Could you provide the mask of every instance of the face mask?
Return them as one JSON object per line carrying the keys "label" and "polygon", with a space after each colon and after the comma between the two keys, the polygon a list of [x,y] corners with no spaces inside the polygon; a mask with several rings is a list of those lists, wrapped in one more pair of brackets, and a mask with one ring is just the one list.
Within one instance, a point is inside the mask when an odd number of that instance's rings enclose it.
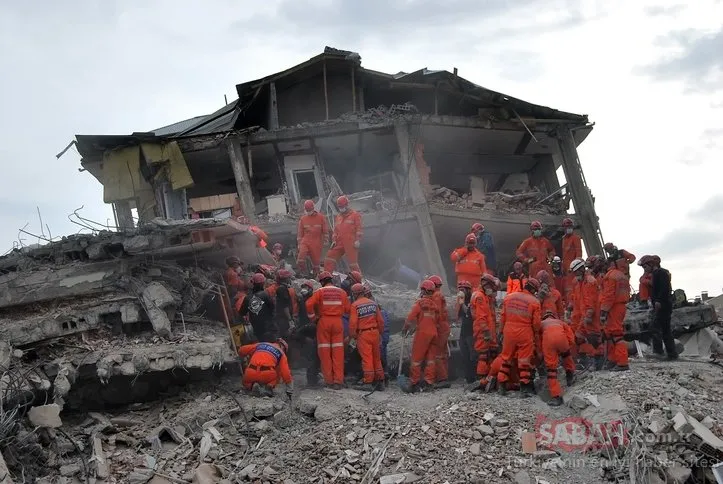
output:
{"label": "face mask", "polygon": [[464,291],[460,290],[457,295],[457,298],[463,300],[465,298],[465,294]]}
{"label": "face mask", "polygon": [[542,235],[542,231],[540,230],[534,230],[533,232],[533,236],[536,237],[540,237]]}
{"label": "face mask", "polygon": [[281,255],[282,251],[280,250],[276,250],[273,252],[277,255]]}
{"label": "face mask", "polygon": [[309,215],[313,214],[313,211],[305,211],[306,216],[307,215]]}
{"label": "face mask", "polygon": [[488,296],[490,296],[494,294],[494,290],[490,288],[485,288],[485,294]]}
{"label": "face mask", "polygon": [[343,207],[345,208],[341,208],[339,209],[341,213],[346,213],[348,209],[347,207]]}
{"label": "face mask", "polygon": [[570,235],[571,234],[573,233],[573,229],[571,228],[567,228],[566,230],[566,234]]}

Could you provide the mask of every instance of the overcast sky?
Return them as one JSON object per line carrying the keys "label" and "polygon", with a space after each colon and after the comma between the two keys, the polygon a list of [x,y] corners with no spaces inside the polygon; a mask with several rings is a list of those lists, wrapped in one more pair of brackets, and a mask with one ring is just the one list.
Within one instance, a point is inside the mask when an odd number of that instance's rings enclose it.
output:
{"label": "overcast sky", "polygon": [[[111,0],[46,2],[1,2],[0,7],[0,159],[3,169],[0,179],[0,253],[17,241],[19,228],[40,233],[36,206],[54,236],[79,230],[66,216],[81,205],[83,216],[105,223],[113,214],[102,202],[102,188],[89,173],[79,173],[79,156],[73,149],[58,161],[55,157],[77,134],[125,134],[152,129],[196,115],[207,114],[222,106],[224,94],[235,100],[235,84],[282,70],[320,53],[326,45],[361,53],[363,67],[388,72],[458,68],[461,76],[486,87],[539,104],[590,116],[597,125],[579,151],[586,177],[595,197],[605,239],[637,254],[658,253],[673,274],[673,283],[693,296],[703,290],[718,295],[723,287],[723,202],[721,153],[723,148],[723,0],[696,0],[694,8],[681,2],[569,0],[272,0],[260,2],[230,0],[125,2]],[[37,240],[22,236],[26,245]]]}

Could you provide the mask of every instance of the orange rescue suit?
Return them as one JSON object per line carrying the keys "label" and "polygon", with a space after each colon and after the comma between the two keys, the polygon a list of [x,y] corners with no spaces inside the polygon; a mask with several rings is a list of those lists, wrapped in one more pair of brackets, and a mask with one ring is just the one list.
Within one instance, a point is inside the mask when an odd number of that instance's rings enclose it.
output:
{"label": "orange rescue suit", "polygon": [[487,270],[485,261],[485,257],[480,251],[475,248],[471,250],[465,246],[456,249],[451,253],[450,258],[455,265],[455,272],[457,276],[457,286],[461,282],[469,282],[475,288],[479,286],[481,277]]}
{"label": "orange rescue suit", "polygon": [[541,322],[541,330],[542,352],[546,369],[548,387],[552,398],[560,397],[562,392],[557,373],[560,357],[563,361],[563,366],[566,372],[574,372],[575,368],[575,364],[571,353],[571,349],[574,345],[574,335],[571,328],[567,324],[560,320],[555,318],[547,318]]}
{"label": "orange rescue suit", "polygon": [[627,276],[629,277],[629,267],[631,263],[635,262],[637,256],[623,249],[618,249],[618,255],[620,256],[615,262],[617,268]]}
{"label": "orange rescue suit", "polygon": [[342,316],[350,312],[350,305],[347,293],[343,290],[329,283],[318,289],[314,293],[306,302],[306,308],[309,319],[313,321],[318,317],[317,328],[317,350],[319,357],[322,374],[327,385],[334,384],[344,384],[344,340]]}
{"label": "orange rescue suit", "polygon": [[268,235],[261,229],[257,226],[250,226],[250,231],[256,235],[258,242],[258,247],[264,248],[267,247]]}
{"label": "orange rescue suit", "polygon": [[651,297],[652,283],[652,273],[645,272],[639,279],[639,301],[644,302],[648,301]]}
{"label": "orange rescue suit", "polygon": [[336,264],[344,254],[346,256],[350,271],[357,271],[361,272],[358,262],[358,249],[354,244],[361,241],[363,233],[361,213],[348,208],[347,212],[341,213],[336,216],[333,234],[333,245],[327,253],[324,265],[324,270],[331,272],[335,270]]}
{"label": "orange rescue suit", "polygon": [[239,274],[236,269],[232,267],[228,267],[224,274],[224,278],[227,288],[232,295],[236,291],[238,291],[243,286],[243,282]]}
{"label": "orange rescue suit", "polygon": [[600,322],[599,291],[599,286],[598,282],[590,272],[586,272],[581,282],[576,280],[574,291],[573,328],[575,332],[580,334],[587,341],[580,345],[580,353],[588,356],[603,355],[604,348],[600,345],[593,347],[589,341],[590,336],[594,342],[601,339],[602,333]]}
{"label": "orange rescue suit", "polygon": [[362,361],[363,379],[364,383],[371,383],[384,380],[384,373],[381,360],[381,334],[383,333],[384,323],[379,304],[363,296],[357,299],[351,304],[349,326],[349,335],[357,340],[357,348]]}
{"label": "orange rescue suit", "polygon": [[623,340],[624,328],[623,324],[626,314],[626,305],[630,298],[630,288],[628,276],[617,268],[611,268],[602,279],[602,292],[600,300],[600,310],[607,313],[607,322],[602,326],[608,342],[608,360],[620,366],[628,366],[628,352],[627,343]]}
{"label": "orange rescue suit", "polygon": [[446,300],[440,288],[434,292],[433,297],[437,304],[439,312],[439,320],[437,341],[435,343],[437,351],[435,367],[436,375],[436,382],[448,381],[448,341],[450,334],[449,314],[447,309]]}
{"label": "orange rescue suit", "polygon": [[497,349],[497,333],[495,313],[491,310],[490,303],[490,299],[481,289],[473,292],[470,304],[473,321],[473,326],[474,348],[478,355],[477,369],[476,371],[478,378],[484,379],[489,372],[489,367],[494,357],[492,353]]}
{"label": "orange rescue suit", "polygon": [[511,272],[508,276],[507,285],[507,294],[509,294],[522,291],[528,279],[522,274],[519,275]]}
{"label": "orange rescue suit", "polygon": [[512,361],[517,358],[519,373],[520,383],[528,386],[531,382],[532,362],[536,348],[540,345],[537,339],[540,332],[541,318],[541,306],[537,298],[527,290],[506,295],[503,302],[501,315],[503,336],[502,357],[502,365],[497,377],[501,385],[509,380]]}
{"label": "orange rescue suit", "polygon": [[529,237],[522,242],[518,248],[516,256],[521,261],[526,263],[530,258],[535,260],[529,264],[529,274],[534,275],[543,270],[553,273],[548,260],[552,258],[555,254],[554,248],[548,239],[544,237],[534,238],[536,237]]}
{"label": "orange rescue suit", "polygon": [[550,287],[548,293],[545,298],[541,301],[542,313],[543,314],[547,311],[551,311],[555,318],[562,318],[564,315],[564,307],[561,293],[554,287]]}
{"label": "orange rescue suit", "polygon": [[440,317],[438,304],[432,296],[423,296],[416,301],[406,319],[404,330],[408,330],[412,325],[416,326],[412,347],[410,373],[410,381],[412,385],[418,384],[422,376],[422,365],[425,364],[424,373],[424,380],[429,385],[434,385],[436,376],[435,369],[437,351],[436,344],[438,336],[438,328]]}
{"label": "orange rescue suit", "polygon": [[267,385],[274,388],[280,379],[287,385],[292,382],[292,377],[288,362],[286,355],[278,344],[262,342],[241,346],[238,351],[242,358],[251,355],[250,361],[248,366],[244,372],[242,381],[243,385],[247,390],[251,389],[254,383],[258,383],[262,385]]}
{"label": "orange rescue suit", "polygon": [[582,258],[582,240],[580,236],[574,233],[572,234],[565,234],[562,239],[562,269],[563,273],[568,273],[572,261],[578,258]]}
{"label": "orange rescue suit", "polygon": [[310,214],[303,215],[299,221],[297,231],[297,244],[299,249],[297,260],[297,267],[303,272],[307,271],[306,261],[307,255],[311,260],[314,272],[318,272],[320,266],[322,250],[324,243],[328,240],[329,234],[329,229],[326,217],[315,211]]}

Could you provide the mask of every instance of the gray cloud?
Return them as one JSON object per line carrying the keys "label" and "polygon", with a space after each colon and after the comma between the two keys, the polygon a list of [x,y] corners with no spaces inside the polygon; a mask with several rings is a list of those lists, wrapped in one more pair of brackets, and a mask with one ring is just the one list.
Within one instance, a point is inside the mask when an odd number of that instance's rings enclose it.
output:
{"label": "gray cloud", "polygon": [[718,223],[721,232],[723,232],[723,194],[717,194],[705,201],[702,206],[691,212],[691,216],[699,220],[700,221]]}
{"label": "gray cloud", "polygon": [[684,82],[688,90],[700,92],[714,92],[720,89],[723,78],[723,56],[719,53],[723,52],[723,27],[718,32],[703,34],[691,29],[672,32],[658,40],[661,45],[674,47],[676,51],[667,57],[649,65],[638,67],[635,71],[664,81],[679,80]]}
{"label": "gray cloud", "polygon": [[683,3],[678,5],[668,6],[669,7],[661,6],[648,6],[644,8],[645,14],[652,17],[667,16],[674,16],[680,13],[687,8]]}

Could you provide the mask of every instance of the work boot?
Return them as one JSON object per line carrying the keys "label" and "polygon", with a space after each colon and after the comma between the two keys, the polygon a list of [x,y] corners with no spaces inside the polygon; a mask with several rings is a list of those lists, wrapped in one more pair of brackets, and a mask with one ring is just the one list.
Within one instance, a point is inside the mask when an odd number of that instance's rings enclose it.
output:
{"label": "work boot", "polygon": [[613,371],[618,372],[627,371],[629,370],[629,366],[627,365],[616,365],[610,370]]}
{"label": "work boot", "polygon": [[506,383],[500,383],[498,386],[497,390],[499,395],[502,396],[507,396],[508,392]]}
{"label": "work boot", "polygon": [[531,397],[535,394],[535,390],[533,385],[532,383],[528,383],[526,384],[522,384],[520,390],[520,397],[523,398],[527,398]]}
{"label": "work boot", "polygon": [[384,380],[380,380],[375,383],[375,390],[378,391],[383,391],[386,389],[386,385]]}
{"label": "work boot", "polygon": [[340,390],[345,387],[344,386],[344,385],[339,383],[335,383],[330,386],[330,388],[333,390]]}
{"label": "work boot", "polygon": [[605,370],[609,371],[616,367],[617,364],[613,361],[609,360],[605,363],[604,367],[604,371]]}
{"label": "work boot", "polygon": [[366,392],[370,392],[375,390],[375,385],[371,383],[365,383],[361,382],[363,383],[358,383],[352,386],[353,389]]}
{"label": "work boot", "polygon": [[274,389],[268,385],[264,385],[263,387],[262,385],[262,390],[263,396],[268,397],[274,397]]}
{"label": "work boot", "polygon": [[437,382],[434,384],[434,388],[437,389],[442,389],[449,388],[451,387],[451,383],[447,380],[444,380]]}
{"label": "work boot", "polygon": [[432,383],[426,382],[421,383],[420,386],[420,392],[431,392],[435,390],[435,385]]}
{"label": "work boot", "polygon": [[566,371],[566,385],[569,387],[573,385],[575,381],[575,375],[574,371]]}
{"label": "work boot", "polygon": [[594,358],[594,367],[595,371],[600,371],[604,369],[605,367],[605,359],[603,355],[596,355]]}
{"label": "work boot", "polygon": [[556,407],[563,405],[563,400],[561,396],[557,396],[559,397],[554,397],[549,401],[547,402],[549,406]]}
{"label": "work boot", "polygon": [[589,369],[591,365],[591,358],[585,355],[581,355],[579,359],[577,365],[577,369],[580,371],[585,371]]}
{"label": "work boot", "polygon": [[468,392],[472,392],[480,390],[482,387],[482,383],[478,380],[477,380],[470,383],[465,386],[465,391]]}
{"label": "work boot", "polygon": [[260,384],[255,382],[252,386],[250,394],[255,397],[262,397],[264,392]]}

